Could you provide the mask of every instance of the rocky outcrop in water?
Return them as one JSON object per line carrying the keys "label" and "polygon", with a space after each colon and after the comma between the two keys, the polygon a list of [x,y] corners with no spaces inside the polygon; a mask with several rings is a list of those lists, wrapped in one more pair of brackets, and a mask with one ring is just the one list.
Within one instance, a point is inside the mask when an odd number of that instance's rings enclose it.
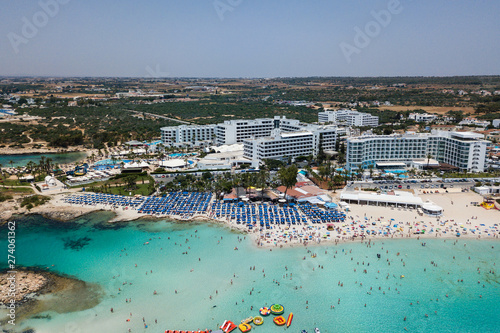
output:
{"label": "rocky outcrop in water", "polygon": [[41,215],[46,218],[59,221],[69,221],[86,214],[89,212],[80,211],[76,211],[52,210],[43,209],[36,213]]}
{"label": "rocky outcrop in water", "polygon": [[13,301],[17,304],[27,301],[29,295],[33,295],[41,290],[49,284],[50,278],[47,273],[39,273],[20,270],[16,270],[15,273],[8,273],[8,272],[0,274],[0,304],[6,305]]}

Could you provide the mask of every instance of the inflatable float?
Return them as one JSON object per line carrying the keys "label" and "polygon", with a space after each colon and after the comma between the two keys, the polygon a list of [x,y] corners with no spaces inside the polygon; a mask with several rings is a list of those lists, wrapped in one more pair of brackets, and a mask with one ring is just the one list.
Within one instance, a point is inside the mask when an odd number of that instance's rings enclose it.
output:
{"label": "inflatable float", "polygon": [[289,327],[291,325],[293,318],[293,313],[290,313],[288,317],[286,322],[286,326]]}
{"label": "inflatable float", "polygon": [[243,323],[238,326],[238,327],[243,333],[247,332],[251,330],[251,326],[250,325],[246,323]]}
{"label": "inflatable float", "polygon": [[284,313],[284,307],[280,304],[275,304],[270,307],[270,309],[272,314],[276,315],[280,315]]}
{"label": "inflatable float", "polygon": [[232,331],[237,327],[232,321],[226,320],[225,320],[223,324],[220,327],[220,328],[223,332],[228,333]]}
{"label": "inflatable float", "polygon": [[271,312],[271,310],[270,309],[266,307],[262,307],[261,309],[260,307],[259,313],[263,316],[268,316]]}
{"label": "inflatable float", "polygon": [[253,322],[255,325],[259,325],[258,326],[263,324],[263,317],[259,316],[255,316],[257,317],[254,317]]}
{"label": "inflatable float", "polygon": [[273,320],[276,325],[281,326],[285,324],[286,322],[285,318],[282,316],[277,316],[279,317],[275,317]]}

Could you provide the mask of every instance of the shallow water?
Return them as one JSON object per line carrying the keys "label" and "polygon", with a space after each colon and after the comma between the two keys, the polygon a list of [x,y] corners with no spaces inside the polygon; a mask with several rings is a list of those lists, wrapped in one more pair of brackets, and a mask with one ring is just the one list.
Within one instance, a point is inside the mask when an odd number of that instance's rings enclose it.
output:
{"label": "shallow water", "polygon": [[[498,241],[426,240],[425,248],[416,239],[377,241],[369,247],[364,243],[349,243],[337,245],[268,250],[257,248],[241,235],[210,224],[140,221],[109,225],[105,222],[112,215],[99,212],[64,225],[35,215],[17,222],[16,254],[19,265],[46,267],[51,271],[70,275],[101,286],[105,294],[98,306],[87,310],[67,313],[45,312],[38,315],[38,319],[29,319],[17,324],[17,329],[35,328],[37,332],[128,332],[162,332],[167,329],[191,330],[200,329],[216,329],[226,318],[238,323],[244,318],[257,315],[260,307],[279,303],[285,306],[285,316],[293,312],[292,332],[307,329],[311,333],[316,326],[323,332],[397,332],[406,330],[416,332],[499,332],[500,276],[496,269],[499,260]],[[252,328],[256,332],[277,332],[285,329],[272,324],[272,317],[266,317],[262,326]],[[0,249],[7,249],[6,228],[1,228]],[[5,267],[5,258],[0,258],[0,266]],[[143,317],[149,329],[144,329]]]}
{"label": "shallow water", "polygon": [[[36,154],[14,155],[0,155],[0,164],[5,168],[10,167],[25,166],[30,160],[38,164],[41,156],[45,156],[47,158],[51,158],[53,163],[63,164],[76,162],[85,159],[86,154],[82,152],[70,152],[72,153],[50,154]],[[11,166],[10,161],[14,162]]]}

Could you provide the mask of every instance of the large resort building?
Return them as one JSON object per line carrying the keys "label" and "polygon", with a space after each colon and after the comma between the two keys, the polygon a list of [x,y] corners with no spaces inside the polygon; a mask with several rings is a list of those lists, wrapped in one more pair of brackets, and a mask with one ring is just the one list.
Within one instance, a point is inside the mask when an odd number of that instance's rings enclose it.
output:
{"label": "large resort building", "polygon": [[161,128],[161,138],[163,143],[168,145],[174,143],[194,143],[204,141],[212,141],[214,138],[216,125],[181,125],[179,126],[175,126],[165,127]]}
{"label": "large resort building", "polygon": [[183,125],[175,127],[165,127],[161,129],[163,143],[167,145],[184,143],[195,144],[201,141],[212,140],[218,146],[244,143],[244,157],[253,161],[254,165],[266,158],[279,159],[301,156],[317,155],[321,149],[330,151],[334,151],[338,140],[345,139],[347,132],[346,128],[330,125],[304,124],[297,120],[277,116],[273,118],[263,118],[251,120],[231,120],[215,125]]}
{"label": "large resort building", "polygon": [[269,137],[272,130],[278,128],[284,131],[296,131],[301,129],[304,125],[297,120],[277,116],[273,118],[262,118],[250,120],[229,120],[219,124],[203,125],[185,125],[165,127],[161,128],[162,140],[164,144],[181,143],[194,143],[198,141],[204,141],[209,140],[214,141],[218,145],[229,145],[243,142],[243,140],[253,137]]}
{"label": "large resort building", "polygon": [[272,136],[261,138],[251,138],[244,140],[244,157],[259,162],[265,159],[282,159],[290,157],[317,155],[320,149],[327,151],[334,151],[338,140],[345,137],[347,130],[333,125],[321,125],[307,124],[300,127],[300,130],[285,132],[279,129],[273,130]]}
{"label": "large resort building", "polygon": [[323,111],[318,113],[318,123],[333,123],[340,124],[348,126],[352,126],[361,127],[366,126],[375,127],[379,125],[379,119],[377,116],[373,116],[367,113],[363,113],[353,110],[342,109],[334,111],[332,110]]}
{"label": "large resort building", "polygon": [[[185,125],[161,128],[162,141],[165,145],[178,144],[196,144],[214,142],[218,146],[244,143],[243,158],[252,162],[255,167],[265,159],[281,159],[312,155],[316,156],[321,151],[335,151],[339,140],[344,139],[350,134],[348,128],[332,124],[323,125],[302,123],[298,120],[277,116],[273,118],[262,118],[250,120],[231,120],[215,125]],[[413,133],[386,135],[365,135],[347,138],[346,161],[346,169],[351,170],[361,168],[365,169],[371,166],[393,165],[398,168],[413,167],[419,168],[430,167],[431,159],[434,166],[453,167],[461,171],[478,172],[484,171],[486,162],[486,151],[490,142],[485,140],[482,134],[470,132],[433,131],[432,133]],[[365,121],[363,115],[360,122],[352,119],[353,126],[364,126],[377,123],[379,118]],[[325,113],[330,117],[331,112],[337,112],[335,120],[345,111],[352,115],[352,110],[319,112],[319,119],[323,119]]]}
{"label": "large resort building", "polygon": [[271,136],[244,140],[244,157],[256,162],[266,159],[281,159],[285,157],[294,157],[311,155],[314,150],[314,134],[308,131],[286,132],[282,132],[278,129],[276,129]]}
{"label": "large resort building", "polygon": [[370,135],[347,138],[346,168],[352,170],[360,167],[365,169],[380,162],[396,162],[403,163],[407,166],[411,166],[413,161],[431,158],[435,159],[441,163],[445,163],[457,167],[460,171],[481,172],[485,170],[486,150],[490,142],[483,139],[485,135],[469,132],[456,132],[434,131],[430,133],[407,133],[403,135]]}
{"label": "large resort building", "polygon": [[252,137],[256,138],[265,137],[269,137],[274,129],[279,129],[283,131],[296,131],[301,129],[301,125],[299,120],[291,119],[284,117],[275,116],[274,118],[262,118],[251,120],[229,120],[217,125],[215,130],[216,138],[216,144],[219,145],[240,143],[247,139]]}

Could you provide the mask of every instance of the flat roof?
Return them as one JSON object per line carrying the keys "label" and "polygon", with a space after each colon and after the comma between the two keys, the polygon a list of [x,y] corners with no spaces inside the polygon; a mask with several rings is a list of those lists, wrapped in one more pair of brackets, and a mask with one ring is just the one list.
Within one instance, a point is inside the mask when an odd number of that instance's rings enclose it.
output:
{"label": "flat roof", "polygon": [[388,161],[390,162],[376,162],[376,165],[379,166],[383,167],[392,166],[404,167],[407,165],[403,162],[392,162]]}
{"label": "flat roof", "polygon": [[305,135],[312,135],[312,132],[306,131],[297,131],[295,132],[284,132],[280,133],[281,137],[291,137]]}
{"label": "flat roof", "polygon": [[422,206],[423,202],[421,198],[413,196],[405,195],[398,195],[380,194],[357,192],[341,192],[340,197],[341,200],[346,200],[367,201],[389,203],[408,204]]}
{"label": "flat roof", "polygon": [[485,135],[481,134],[472,132],[452,132],[452,136],[467,139],[483,139]]}
{"label": "flat roof", "polygon": [[186,163],[184,160],[180,159],[173,159],[171,160],[164,160],[159,163],[160,166],[171,168],[178,168],[183,167],[187,164]]}

